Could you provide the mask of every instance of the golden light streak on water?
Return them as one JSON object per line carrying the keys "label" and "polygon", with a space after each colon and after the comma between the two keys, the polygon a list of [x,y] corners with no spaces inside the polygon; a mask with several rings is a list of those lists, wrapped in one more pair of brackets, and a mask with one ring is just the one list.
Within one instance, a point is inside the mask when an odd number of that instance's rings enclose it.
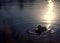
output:
{"label": "golden light streak on water", "polygon": [[47,22],[47,30],[52,30],[49,28],[52,24],[51,23],[53,19],[54,21],[55,17],[53,14],[54,14],[53,11],[54,5],[53,0],[48,0],[48,9],[45,16],[44,17],[44,18]]}

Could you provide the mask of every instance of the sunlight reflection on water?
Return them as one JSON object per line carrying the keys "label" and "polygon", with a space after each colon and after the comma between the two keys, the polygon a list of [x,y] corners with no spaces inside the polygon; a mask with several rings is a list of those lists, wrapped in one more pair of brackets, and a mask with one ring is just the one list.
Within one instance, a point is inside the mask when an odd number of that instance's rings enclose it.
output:
{"label": "sunlight reflection on water", "polygon": [[46,14],[44,16],[45,21],[46,19],[47,25],[47,30],[50,30],[50,28],[49,28],[52,24],[51,23],[53,19],[54,21],[55,17],[53,10],[54,6],[54,2],[52,0],[48,0],[48,5],[47,9],[48,7]]}

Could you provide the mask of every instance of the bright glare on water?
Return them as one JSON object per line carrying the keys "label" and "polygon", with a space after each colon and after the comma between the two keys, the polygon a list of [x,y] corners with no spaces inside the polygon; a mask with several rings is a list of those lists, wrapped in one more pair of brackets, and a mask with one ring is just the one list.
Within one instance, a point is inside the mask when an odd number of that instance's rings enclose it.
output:
{"label": "bright glare on water", "polygon": [[[50,28],[49,27],[53,25],[52,23],[57,23],[58,20],[60,19],[58,17],[59,17],[59,14],[57,14],[57,12],[58,10],[57,9],[59,9],[56,7],[57,6],[54,0],[48,0],[46,3],[45,2],[44,3],[43,2],[39,4],[40,6],[38,6],[37,5],[35,6],[35,10],[34,11],[35,11],[34,18],[37,19],[38,22],[43,22],[43,23],[46,23],[47,24],[46,27],[47,27],[47,30],[50,30]],[[36,7],[37,6],[37,7]],[[59,7],[59,6],[58,7]]]}
{"label": "bright glare on water", "polygon": [[50,20],[54,20],[56,15],[55,16],[53,10],[54,6],[54,2],[52,0],[48,0],[48,7],[46,8],[48,8],[45,15],[44,16],[44,17],[47,22],[47,26],[48,30],[50,25],[51,27],[51,23],[52,21]]}

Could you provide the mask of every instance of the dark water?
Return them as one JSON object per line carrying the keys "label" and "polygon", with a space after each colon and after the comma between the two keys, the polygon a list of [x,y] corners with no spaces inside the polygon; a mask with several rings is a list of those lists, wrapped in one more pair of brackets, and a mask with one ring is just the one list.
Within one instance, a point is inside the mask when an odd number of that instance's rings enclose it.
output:
{"label": "dark water", "polygon": [[60,29],[60,2],[50,1],[40,1],[40,2],[36,0],[36,1],[33,2],[32,0],[32,3],[27,2],[22,4],[20,7],[18,2],[15,2],[9,3],[5,6],[2,6],[1,10],[0,8],[0,21],[1,19],[0,24],[1,29],[3,26],[3,20],[5,20],[5,23],[8,24],[8,28],[10,28],[11,25],[13,28],[13,30],[16,30],[16,35],[18,35],[20,37],[22,35],[25,37],[27,37],[27,35],[26,31],[28,30],[32,30],[33,28],[34,27],[35,27],[40,24],[40,25],[45,26],[48,28],[47,31],[49,28],[55,31],[52,33],[54,37],[53,37],[56,41],[57,39],[60,40],[60,31],[59,33]]}

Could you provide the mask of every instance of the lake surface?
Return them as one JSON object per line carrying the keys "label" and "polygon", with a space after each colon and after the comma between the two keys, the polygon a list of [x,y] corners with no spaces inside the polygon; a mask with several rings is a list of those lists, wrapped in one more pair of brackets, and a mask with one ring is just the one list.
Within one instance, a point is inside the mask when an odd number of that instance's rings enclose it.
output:
{"label": "lake surface", "polygon": [[[57,36],[56,37],[60,36],[59,29],[60,31],[60,2],[56,2],[51,0],[47,1],[43,1],[39,2],[40,1],[35,1],[31,3],[26,2],[28,3],[23,3],[22,7],[20,7],[18,2],[8,3],[7,6],[2,6],[2,9],[0,10],[1,16],[1,22],[0,20],[1,24],[0,22],[1,26],[1,29],[3,25],[2,21],[5,20],[6,22],[7,25],[8,23],[8,27],[13,26],[14,30],[15,28],[18,34],[24,34],[22,35],[26,36],[26,31],[30,29],[34,29],[31,27],[35,27],[40,24],[41,25],[46,27],[48,29],[46,30],[53,29],[54,31],[54,33],[53,34]],[[55,34],[55,33],[56,33],[57,34]]]}

